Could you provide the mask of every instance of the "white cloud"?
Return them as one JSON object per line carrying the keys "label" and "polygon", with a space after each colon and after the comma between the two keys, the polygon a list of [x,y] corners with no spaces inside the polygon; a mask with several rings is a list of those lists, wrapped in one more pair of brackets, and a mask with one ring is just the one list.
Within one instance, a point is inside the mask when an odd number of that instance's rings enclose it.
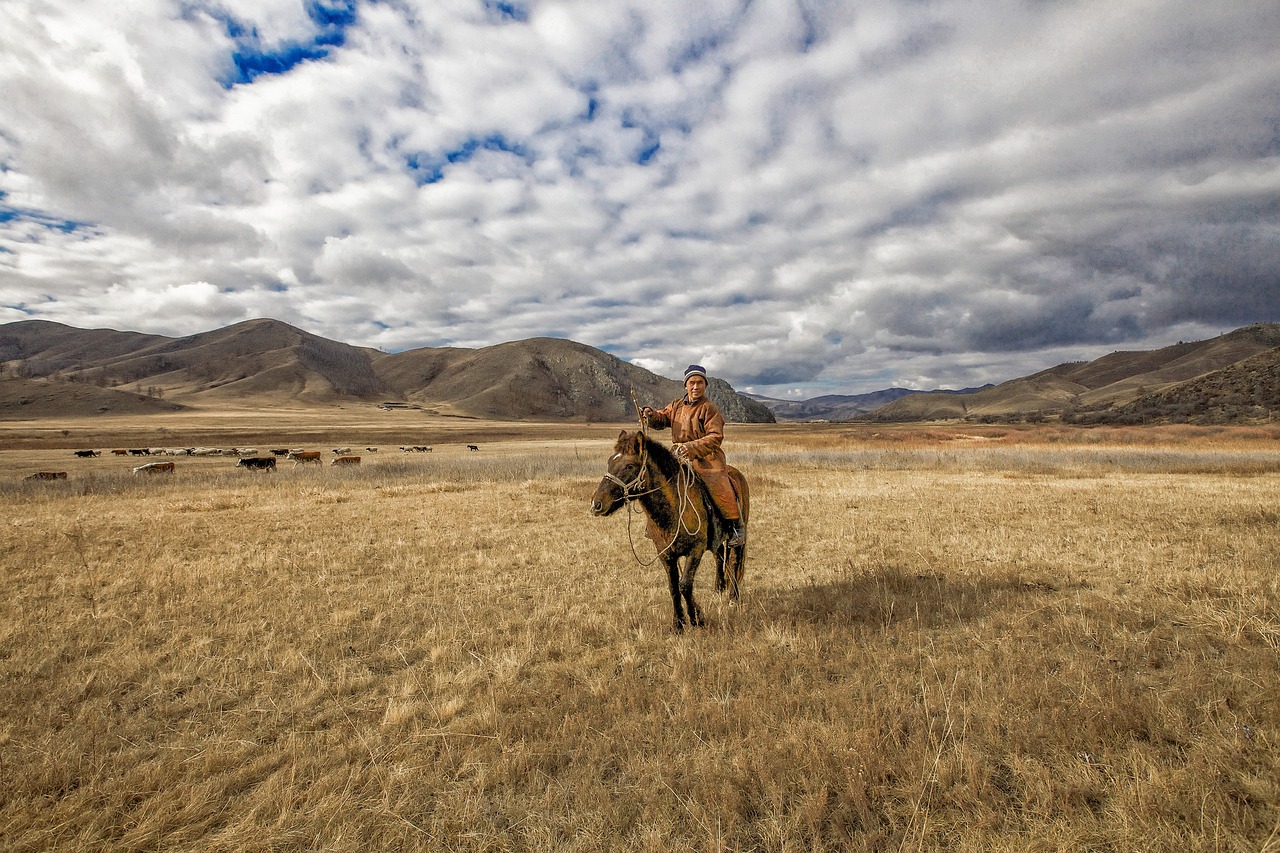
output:
{"label": "white cloud", "polygon": [[0,320],[41,316],[76,325],[186,334],[254,316],[273,316],[338,340],[392,349],[448,343],[477,346],[548,333],[569,336],[673,376],[695,359],[735,382],[788,394],[981,384],[1122,347],[1149,347],[1279,316],[1280,24],[1266,5],[1090,0],[1067,4],[944,2],[534,2],[525,22],[465,0],[361,4],[341,34],[298,1],[131,2],[128,13],[61,0],[14,0],[0,45]]}

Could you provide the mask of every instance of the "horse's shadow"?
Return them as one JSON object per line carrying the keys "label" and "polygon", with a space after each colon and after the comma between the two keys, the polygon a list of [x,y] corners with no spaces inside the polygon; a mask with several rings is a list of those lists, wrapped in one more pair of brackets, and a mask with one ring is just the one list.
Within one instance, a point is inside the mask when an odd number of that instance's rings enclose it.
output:
{"label": "horse's shadow", "polygon": [[1040,578],[963,576],[953,577],[907,567],[888,565],[822,582],[811,581],[788,587],[757,587],[752,593],[754,608],[772,624],[839,626],[888,629],[897,626],[933,628],[989,616],[1001,610],[1024,609],[1028,601],[1050,597],[1065,585]]}

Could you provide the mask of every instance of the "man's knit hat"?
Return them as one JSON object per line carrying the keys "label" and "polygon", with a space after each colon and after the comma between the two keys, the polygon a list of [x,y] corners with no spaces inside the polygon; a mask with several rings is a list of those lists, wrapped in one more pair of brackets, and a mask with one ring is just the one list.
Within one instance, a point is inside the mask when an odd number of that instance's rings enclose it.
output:
{"label": "man's knit hat", "polygon": [[684,370],[684,378],[686,382],[690,377],[695,375],[700,376],[705,380],[707,379],[705,368],[697,364],[691,364]]}

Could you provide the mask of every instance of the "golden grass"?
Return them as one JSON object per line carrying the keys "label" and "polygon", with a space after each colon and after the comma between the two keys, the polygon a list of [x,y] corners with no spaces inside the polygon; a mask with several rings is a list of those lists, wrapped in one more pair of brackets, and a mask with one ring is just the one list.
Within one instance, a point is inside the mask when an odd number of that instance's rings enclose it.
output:
{"label": "golden grass", "polygon": [[[1280,850],[1280,442],[1267,430],[1142,432],[1040,431],[832,427],[731,427],[729,455],[753,480],[753,517],[743,604],[733,609],[712,591],[714,567],[706,560],[697,587],[711,626],[672,637],[666,579],[633,559],[626,516],[593,520],[586,507],[618,427],[529,430],[527,439],[488,442],[477,455],[454,443],[413,457],[383,448],[357,470],[282,467],[275,475],[234,470],[232,459],[180,460],[174,477],[140,480],[123,472],[136,460],[68,459],[75,437],[2,452],[0,564],[0,848],[7,850],[601,850]],[[59,461],[69,480],[28,484],[18,475]]]}

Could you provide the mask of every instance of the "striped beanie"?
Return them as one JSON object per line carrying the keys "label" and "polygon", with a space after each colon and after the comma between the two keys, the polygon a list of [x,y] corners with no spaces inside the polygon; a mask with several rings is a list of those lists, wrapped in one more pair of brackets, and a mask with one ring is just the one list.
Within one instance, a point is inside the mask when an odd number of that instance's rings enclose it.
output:
{"label": "striped beanie", "polygon": [[697,364],[691,364],[684,370],[684,378],[686,382],[690,377],[695,375],[700,376],[705,380],[707,379],[705,368]]}

